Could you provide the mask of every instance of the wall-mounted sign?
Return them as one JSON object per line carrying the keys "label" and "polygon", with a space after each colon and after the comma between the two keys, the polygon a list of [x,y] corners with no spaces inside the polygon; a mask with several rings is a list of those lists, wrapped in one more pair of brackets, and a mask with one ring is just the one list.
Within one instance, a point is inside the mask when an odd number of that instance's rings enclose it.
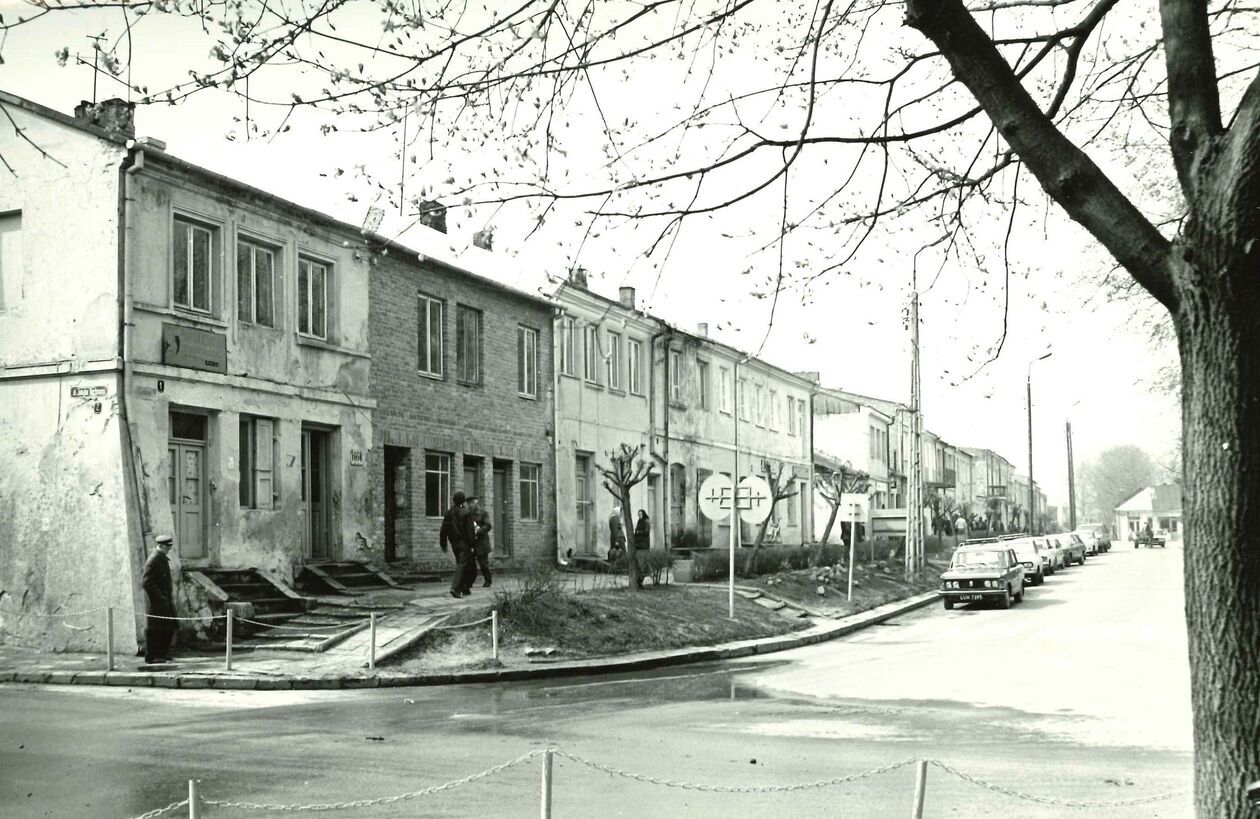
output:
{"label": "wall-mounted sign", "polygon": [[70,394],[72,398],[83,398],[102,397],[107,394],[107,388],[101,384],[94,386],[79,386],[71,387]]}
{"label": "wall-mounted sign", "polygon": [[365,462],[364,452],[362,450],[352,449],[350,452],[350,466],[363,466]]}
{"label": "wall-mounted sign", "polygon": [[217,372],[226,374],[227,368],[226,334],[193,328],[164,323],[162,341],[162,362],[169,365],[194,369]]}

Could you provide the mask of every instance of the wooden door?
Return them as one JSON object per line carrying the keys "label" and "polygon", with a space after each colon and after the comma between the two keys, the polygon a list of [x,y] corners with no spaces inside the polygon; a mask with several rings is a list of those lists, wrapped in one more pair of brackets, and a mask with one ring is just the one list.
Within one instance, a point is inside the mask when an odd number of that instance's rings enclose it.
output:
{"label": "wooden door", "polygon": [[311,560],[326,560],[330,558],[329,516],[330,510],[328,452],[328,433],[319,430],[303,429],[302,434],[301,461],[301,503],[306,554]]}
{"label": "wooden door", "polygon": [[491,535],[494,551],[501,557],[511,556],[513,548],[510,525],[511,517],[510,513],[511,495],[509,491],[509,475],[506,467],[495,467],[493,473],[493,487],[494,503],[492,524],[493,528]]}
{"label": "wooden door", "polygon": [[204,560],[207,556],[205,538],[205,443],[179,442],[170,442],[168,451],[171,467],[169,490],[176,546],[181,560]]}
{"label": "wooden door", "polygon": [[593,489],[590,471],[590,455],[578,454],[575,458],[575,486],[576,508],[575,553],[587,555],[595,555],[595,541],[592,526],[594,511]]}

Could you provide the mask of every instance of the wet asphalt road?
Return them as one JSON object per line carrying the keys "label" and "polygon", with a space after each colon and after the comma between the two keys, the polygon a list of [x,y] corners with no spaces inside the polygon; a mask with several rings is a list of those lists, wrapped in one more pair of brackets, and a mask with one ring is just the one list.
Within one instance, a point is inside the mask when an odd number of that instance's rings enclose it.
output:
{"label": "wet asphalt road", "polygon": [[[366,799],[418,790],[492,767],[550,742],[588,760],[665,779],[769,788],[854,774],[916,756],[934,757],[968,774],[1012,789],[1055,799],[1111,801],[1189,788],[1191,773],[1189,703],[1179,549],[1113,551],[1057,575],[1009,611],[931,607],[845,639],[767,657],[637,675],[564,679],[523,684],[336,692],[232,692],[0,686],[0,815],[7,817],[128,817],[182,799],[191,777],[211,799],[296,805]],[[909,815],[915,777],[911,766],[843,785],[790,792],[720,794],[658,786],[609,775],[561,757],[554,764],[554,816],[803,816],[904,817]],[[538,816],[540,760],[533,759],[483,780],[413,800],[331,813],[335,816]],[[1015,816],[1191,817],[1189,795],[1146,805],[1077,810],[1019,800],[930,768],[925,817]],[[262,816],[237,808],[210,808],[204,816]]]}

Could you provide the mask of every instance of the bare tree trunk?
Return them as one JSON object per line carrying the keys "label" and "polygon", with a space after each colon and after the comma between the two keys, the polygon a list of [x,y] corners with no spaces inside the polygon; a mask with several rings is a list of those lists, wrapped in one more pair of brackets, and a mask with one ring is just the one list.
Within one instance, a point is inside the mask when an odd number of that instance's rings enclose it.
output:
{"label": "bare tree trunk", "polygon": [[633,530],[629,487],[622,485],[619,489],[623,528],[625,533],[626,543],[627,566],[629,586],[633,591],[641,590],[642,578],[632,534]]}
{"label": "bare tree trunk", "polygon": [[1255,250],[1250,260],[1221,259],[1251,268],[1240,272],[1203,258],[1198,267],[1213,279],[1211,286],[1186,288],[1176,320],[1183,373],[1182,402],[1184,443],[1185,593],[1194,722],[1196,813],[1201,818],[1243,819],[1255,815],[1243,796],[1244,785],[1260,776],[1260,618],[1260,384],[1260,271]]}
{"label": "bare tree trunk", "polygon": [[828,544],[829,536],[832,531],[834,523],[837,517],[839,508],[839,504],[830,507],[830,514],[822,537],[821,544],[824,548]]}

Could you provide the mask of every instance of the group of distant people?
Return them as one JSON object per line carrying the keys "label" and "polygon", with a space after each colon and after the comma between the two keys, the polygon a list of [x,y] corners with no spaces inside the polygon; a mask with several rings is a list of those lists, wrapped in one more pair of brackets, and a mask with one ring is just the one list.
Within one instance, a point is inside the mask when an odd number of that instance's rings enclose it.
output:
{"label": "group of distant people", "polygon": [[444,515],[439,534],[439,545],[443,552],[450,550],[455,557],[456,569],[450,588],[451,597],[458,598],[470,595],[479,570],[483,578],[483,587],[491,587],[492,575],[489,563],[489,556],[492,550],[490,534],[493,527],[489,510],[482,508],[479,496],[467,496],[461,490],[453,493],[451,506]]}
{"label": "group of distant people", "polygon": [[[610,544],[608,555],[609,564],[616,564],[620,558],[625,556],[627,543],[621,507],[615,504],[608,519]],[[637,553],[650,550],[651,530],[651,521],[645,509],[639,509],[634,528],[634,547]],[[642,586],[642,568],[640,567],[639,576],[633,579],[636,585]]]}

